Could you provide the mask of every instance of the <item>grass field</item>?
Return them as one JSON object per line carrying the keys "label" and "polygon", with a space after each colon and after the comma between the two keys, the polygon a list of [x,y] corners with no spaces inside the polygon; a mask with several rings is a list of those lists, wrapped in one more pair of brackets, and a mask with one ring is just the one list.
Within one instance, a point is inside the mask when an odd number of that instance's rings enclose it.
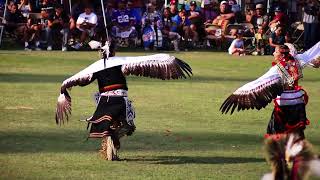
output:
{"label": "grass field", "polygon": [[[226,53],[208,52],[184,52],[173,54],[187,62],[192,66],[194,75],[191,79],[172,81],[166,81],[136,77],[128,77],[129,96],[133,100],[137,115],[136,122],[137,129],[133,136],[123,138],[120,156],[125,161],[115,162],[109,162],[101,160],[97,152],[100,145],[100,140],[92,140],[86,141],[87,133],[85,124],[78,119],[91,115],[95,108],[91,95],[97,90],[97,83],[82,88],[78,87],[72,89],[71,95],[73,99],[73,114],[68,124],[60,127],[55,125],[54,113],[60,85],[62,81],[88,65],[98,58],[97,52],[46,52],[0,51],[0,92],[1,96],[0,107],[0,179],[161,179],[258,179],[270,169],[264,158],[264,153],[262,149],[264,133],[272,111],[272,104],[260,111],[249,111],[237,113],[233,115],[222,115],[218,110],[223,100],[239,86],[263,74],[270,66],[272,56],[256,57],[252,56],[242,57],[229,57]],[[320,111],[320,81],[319,70],[309,68],[304,71],[305,76],[301,83],[309,93],[310,98],[307,110],[311,124],[306,131],[306,136],[314,145],[315,149],[319,153],[320,143],[319,123]],[[125,52],[117,54],[121,56],[145,55],[140,52]]]}

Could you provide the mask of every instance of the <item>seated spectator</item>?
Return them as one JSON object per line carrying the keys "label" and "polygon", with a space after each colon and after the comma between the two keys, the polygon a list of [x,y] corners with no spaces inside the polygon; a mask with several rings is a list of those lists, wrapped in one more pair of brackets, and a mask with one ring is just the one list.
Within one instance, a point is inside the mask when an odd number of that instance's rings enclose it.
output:
{"label": "seated spectator", "polygon": [[255,55],[263,55],[265,54],[265,50],[267,43],[268,39],[266,34],[265,33],[265,28],[264,30],[263,26],[259,26],[257,32],[256,34],[255,32],[255,41],[256,51],[252,54]]}
{"label": "seated spectator", "polygon": [[76,22],[77,29],[81,32],[80,41],[81,42],[76,44],[72,47],[76,49],[77,49],[81,48],[84,42],[88,37],[92,37],[95,33],[95,28],[97,25],[97,15],[93,12],[93,8],[90,4],[86,4],[85,7],[84,12],[81,14],[79,16]]}
{"label": "seated spectator", "polygon": [[234,19],[235,15],[230,9],[229,4],[228,5],[227,1],[222,1],[220,4],[220,14],[217,18],[213,20],[212,24],[220,26],[222,30],[223,35],[224,34],[226,29],[228,25],[234,23]]}
{"label": "seated spectator", "polygon": [[142,34],[141,36],[142,26],[142,7],[140,7],[141,5],[141,0],[137,1],[131,0],[129,0],[127,4],[127,8],[129,9],[130,13],[133,17],[133,24],[137,32],[137,36],[140,41],[142,36]]}
{"label": "seated spectator", "polygon": [[244,46],[243,33],[241,30],[239,30],[236,35],[236,39],[233,40],[228,50],[228,53],[231,55],[241,56],[245,55],[245,50]]}
{"label": "seated spectator", "polygon": [[254,15],[253,15],[251,23],[252,23],[255,29],[255,32],[257,32],[259,26],[260,28],[260,26],[265,30],[267,30],[268,24],[269,19],[267,15],[265,15],[263,4],[257,4],[256,6]]}
{"label": "seated spectator", "polygon": [[30,5],[29,0],[21,0],[20,3],[19,5],[18,3],[18,8],[21,12],[23,16],[27,18],[29,17],[29,13],[32,12],[31,3]]}
{"label": "seated spectator", "polygon": [[53,16],[49,16],[48,21],[47,34],[48,32],[47,46],[48,44],[47,50],[52,50],[53,37],[57,34],[62,34],[62,51],[67,51],[68,36],[69,28],[69,18],[65,12],[64,11],[62,6],[58,4],[55,8],[55,12]]}
{"label": "seated spectator", "polygon": [[271,55],[274,52],[276,47],[282,45],[284,45],[284,43],[288,43],[289,39],[287,34],[284,30],[282,26],[277,26],[276,29],[271,35],[269,39],[270,51]]}
{"label": "seated spectator", "polygon": [[193,36],[193,43],[197,43],[199,41],[199,37],[198,32],[200,32],[202,27],[202,16],[200,12],[196,10],[197,6],[197,5],[196,1],[191,1],[190,4],[190,10],[188,12],[188,19],[189,19],[191,23],[190,28],[192,32]]}
{"label": "seated spectator", "polygon": [[143,14],[142,21],[142,25],[143,33],[142,37],[145,50],[148,50],[153,47],[160,48],[162,47],[162,31],[161,33],[162,25],[162,19],[160,14],[155,8],[155,4],[149,3],[147,9],[147,11]]}
{"label": "seated spectator", "polygon": [[271,29],[271,31],[274,31],[278,25],[284,27],[282,28],[286,29],[287,23],[287,18],[284,12],[283,13],[281,9],[279,6],[275,8],[274,13],[275,15],[271,21],[270,20],[269,26]]}
{"label": "seated spectator", "polygon": [[38,23],[36,19],[30,18],[28,18],[27,23],[24,27],[23,34],[23,38],[24,42],[25,50],[32,50],[31,45],[30,47],[30,42],[33,41],[35,42],[35,50],[41,50],[40,46],[39,48],[40,43],[40,39],[41,27]]}
{"label": "seated spectator", "polygon": [[188,18],[184,9],[180,9],[178,15],[174,16],[172,19],[172,24],[173,22],[171,29],[172,32],[177,32],[183,39],[185,44],[185,49],[187,50],[190,45],[189,43],[193,42],[192,41],[192,32],[190,28],[191,22]]}
{"label": "seated spectator", "polygon": [[[77,30],[76,22],[79,16],[84,10],[84,5],[88,3],[89,2],[85,2],[85,4],[81,3],[81,1],[78,1],[74,4],[73,4],[70,15],[71,15],[69,23],[69,32],[70,40],[70,44],[74,44],[75,42],[75,38],[78,34],[79,32]],[[108,10],[107,12],[109,12]]]}
{"label": "seated spectator", "polygon": [[5,30],[10,33],[14,33],[13,34],[18,36],[22,34],[23,32],[24,27],[26,23],[26,19],[22,14],[17,8],[18,8],[16,4],[10,4],[10,8],[8,8],[8,12],[6,13],[5,20],[6,20],[5,25]]}
{"label": "seated spectator", "polygon": [[41,11],[44,11],[45,10],[49,15],[50,16],[54,14],[54,9],[56,2],[55,0],[41,0],[40,3],[40,5],[39,6]]}
{"label": "seated spectator", "polygon": [[114,10],[112,14],[112,23],[113,21],[112,33],[111,31],[112,36],[116,41],[118,45],[127,47],[130,44],[129,41],[133,41],[133,44],[136,44],[137,40],[137,32],[134,26],[134,21],[135,21],[134,17],[126,7],[126,2],[125,0],[121,0],[118,5],[118,9]]}
{"label": "seated spectator", "polygon": [[178,16],[177,2],[176,0],[170,0],[170,17],[172,18],[176,16],[177,14]]}
{"label": "seated spectator", "polygon": [[[174,48],[175,51],[179,51],[179,42],[181,37],[177,32],[173,32],[171,31],[172,21],[170,15],[170,10],[169,8],[165,8],[163,14],[162,20],[163,24],[163,28],[162,33],[164,37],[164,44],[170,44],[172,41]],[[170,49],[170,47],[166,47],[164,48]],[[171,45],[166,45],[169,46]]]}

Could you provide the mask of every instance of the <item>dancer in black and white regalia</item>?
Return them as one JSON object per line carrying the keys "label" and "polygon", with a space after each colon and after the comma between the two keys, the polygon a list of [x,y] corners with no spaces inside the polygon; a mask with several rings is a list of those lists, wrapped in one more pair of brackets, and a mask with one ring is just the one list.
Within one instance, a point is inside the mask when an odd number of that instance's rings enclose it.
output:
{"label": "dancer in black and white regalia", "polygon": [[299,134],[301,138],[304,138],[304,130],[309,121],[306,116],[305,107],[307,103],[308,97],[306,93],[298,83],[299,79],[303,78],[302,69],[308,65],[317,68],[320,66],[320,42],[302,54],[296,54],[296,50],[292,44],[288,44],[277,47],[274,55],[275,61],[267,73],[255,80],[246,84],[239,88],[228,97],[221,106],[220,109],[223,113],[231,112],[249,109],[259,109],[266,107],[274,99],[274,109],[270,121],[268,125],[266,137],[273,134],[289,133],[293,132]]}
{"label": "dancer in black and white regalia", "polygon": [[[134,122],[135,114],[131,102],[128,98],[128,89],[125,75],[131,75],[142,76],[166,80],[184,78],[192,76],[192,71],[189,65],[183,61],[167,54],[157,54],[148,56],[126,57],[118,57],[114,56],[114,50],[113,45],[110,46],[106,45],[101,48],[104,52],[104,59],[99,60],[88,67],[69,78],[64,81],[61,86],[60,96],[58,98],[56,113],[56,124],[64,123],[64,119],[68,120],[68,117],[71,113],[71,98],[67,90],[74,86],[85,86],[97,79],[100,96],[98,100],[98,105],[92,117],[87,120],[91,125],[89,138],[102,138],[102,145],[100,153],[104,159],[111,160],[118,160],[117,151],[120,147],[120,138],[125,135],[131,135],[135,130],[135,126]],[[101,44],[97,42],[91,42],[90,45],[95,48],[100,48]]]}

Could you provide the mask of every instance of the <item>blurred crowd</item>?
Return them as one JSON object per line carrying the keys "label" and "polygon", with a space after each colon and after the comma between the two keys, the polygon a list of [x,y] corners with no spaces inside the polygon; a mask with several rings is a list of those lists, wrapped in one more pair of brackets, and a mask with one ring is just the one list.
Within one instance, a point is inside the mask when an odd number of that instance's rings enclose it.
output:
{"label": "blurred crowd", "polygon": [[262,0],[229,0],[225,1],[211,0],[168,0],[168,4],[157,0],[105,0],[103,5],[101,1],[79,0],[9,0],[7,4],[2,0],[1,13],[4,14],[5,5],[7,7],[6,12],[1,22],[7,35],[24,44],[25,50],[46,50],[59,49],[63,51],[87,49],[89,40],[105,42],[108,37],[115,41],[118,48],[125,47],[140,47],[146,50],[173,50],[177,51],[203,48],[224,50],[233,55],[243,55],[250,54],[257,55],[272,54],[276,46],[282,45],[287,42],[293,43],[302,50],[309,48],[319,41],[320,35],[316,33],[319,29],[320,4],[318,0],[291,0],[287,1],[277,0],[266,1]]}

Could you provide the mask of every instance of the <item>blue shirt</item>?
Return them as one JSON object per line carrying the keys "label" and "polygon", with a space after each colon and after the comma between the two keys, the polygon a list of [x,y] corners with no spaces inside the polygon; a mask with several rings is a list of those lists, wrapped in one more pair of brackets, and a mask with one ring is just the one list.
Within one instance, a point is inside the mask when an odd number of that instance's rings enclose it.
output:
{"label": "blue shirt", "polygon": [[[171,31],[176,32],[178,31],[178,25],[179,27],[182,23],[182,19],[179,15],[175,15],[177,16],[172,17],[172,22],[173,24],[171,28]],[[185,24],[183,25],[187,26],[190,26],[191,24],[190,20],[186,17]]]}
{"label": "blue shirt", "polygon": [[131,21],[134,21],[135,19],[133,15],[132,17],[132,15],[128,9],[124,9],[126,10],[114,10],[112,14],[112,22],[117,22],[119,26],[123,26],[124,27],[129,25],[131,19]]}

